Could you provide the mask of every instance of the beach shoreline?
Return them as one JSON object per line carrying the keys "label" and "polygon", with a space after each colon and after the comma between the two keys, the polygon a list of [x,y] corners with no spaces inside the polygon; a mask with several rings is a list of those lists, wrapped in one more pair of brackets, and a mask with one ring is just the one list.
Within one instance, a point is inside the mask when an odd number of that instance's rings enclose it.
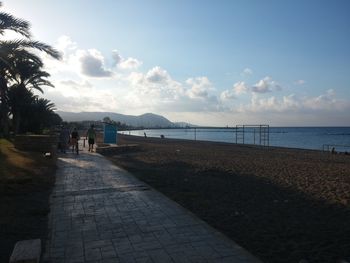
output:
{"label": "beach shoreline", "polygon": [[[216,141],[187,139],[171,138],[166,137],[162,139],[157,137],[147,137],[148,142],[159,142],[159,140],[174,141],[181,143],[212,143],[220,145],[244,147],[255,149],[269,150],[286,151],[295,151],[296,155],[299,152],[309,152],[320,153],[324,155],[326,154],[334,156],[334,155],[338,155],[342,156],[345,155],[345,157],[350,159],[350,152],[346,151],[337,151],[336,148],[334,153],[332,153],[332,147],[328,150],[318,149],[311,149],[303,148],[289,147],[270,145],[266,146],[262,145],[245,143],[247,144],[231,142]],[[117,143],[121,145],[124,141],[123,137],[124,138],[128,137],[133,138],[132,141],[136,143],[145,141],[143,136],[122,134],[120,132],[118,135]],[[119,142],[119,136],[123,139]]]}
{"label": "beach shoreline", "polygon": [[278,147],[265,148],[256,146],[214,142],[173,139],[148,138],[125,135],[118,135],[118,144],[139,144],[139,151],[115,155],[108,158],[177,202],[229,237],[265,262],[297,262],[303,258],[311,262],[333,262],[350,257],[350,226],[345,223],[350,221],[350,156],[329,154],[321,151]]}
{"label": "beach shoreline", "polygon": [[190,140],[194,140],[235,143],[262,145],[277,147],[302,149],[325,150],[331,151],[334,146],[337,152],[350,152],[350,127],[271,127],[267,130],[250,126],[238,132],[232,128],[196,128],[188,129],[184,128],[164,129],[151,129],[124,131],[120,131],[119,134],[126,134],[144,137],[145,133],[149,138],[160,138],[162,135],[166,138],[174,138]]}

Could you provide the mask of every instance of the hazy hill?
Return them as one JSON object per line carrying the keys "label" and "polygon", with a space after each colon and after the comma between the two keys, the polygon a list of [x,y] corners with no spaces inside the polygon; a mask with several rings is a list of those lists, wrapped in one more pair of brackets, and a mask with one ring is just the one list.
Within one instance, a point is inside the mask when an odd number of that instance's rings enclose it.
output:
{"label": "hazy hill", "polygon": [[178,127],[182,128],[193,127],[199,127],[196,125],[194,125],[190,123],[184,122],[174,122],[175,126]]}
{"label": "hazy hill", "polygon": [[109,117],[112,120],[136,127],[143,127],[147,128],[154,127],[176,127],[178,126],[164,117],[156,114],[148,113],[137,116],[120,114],[111,112],[82,112],[76,113],[72,112],[56,111],[56,113],[60,115],[63,120],[68,122],[75,121],[97,121],[101,120],[105,117]]}

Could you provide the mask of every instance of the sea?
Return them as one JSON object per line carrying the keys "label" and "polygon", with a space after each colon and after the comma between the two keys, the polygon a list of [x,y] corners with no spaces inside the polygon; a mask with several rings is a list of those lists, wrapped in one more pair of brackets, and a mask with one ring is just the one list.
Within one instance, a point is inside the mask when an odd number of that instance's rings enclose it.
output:
{"label": "sea", "polygon": [[338,152],[350,152],[350,127],[271,127],[267,128],[256,126],[258,127],[245,127],[244,133],[242,128],[239,129],[226,127],[224,128],[202,128],[198,127],[194,128],[151,129],[120,131],[121,134],[128,134],[136,136],[143,136],[160,138],[162,135],[166,138],[193,140],[212,141],[217,142],[253,144],[259,145],[306,149],[331,151],[334,146],[334,150]]}

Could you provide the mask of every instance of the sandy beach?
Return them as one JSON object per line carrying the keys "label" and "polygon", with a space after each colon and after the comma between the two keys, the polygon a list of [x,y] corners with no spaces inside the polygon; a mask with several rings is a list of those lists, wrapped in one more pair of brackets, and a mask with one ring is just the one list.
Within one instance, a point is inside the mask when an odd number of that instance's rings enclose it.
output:
{"label": "sandy beach", "polygon": [[303,259],[313,262],[337,262],[343,259],[350,260],[350,155],[334,155],[317,151],[281,148],[263,148],[251,146],[209,142],[148,138],[120,135],[119,144],[139,144],[139,151],[109,156],[113,161],[185,207],[222,232],[265,262],[298,262]]}

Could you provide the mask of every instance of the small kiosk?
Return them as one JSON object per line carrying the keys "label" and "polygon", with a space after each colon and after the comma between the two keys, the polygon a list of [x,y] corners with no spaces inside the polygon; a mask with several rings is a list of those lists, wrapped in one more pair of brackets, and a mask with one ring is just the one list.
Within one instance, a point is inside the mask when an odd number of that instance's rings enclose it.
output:
{"label": "small kiosk", "polygon": [[117,129],[115,125],[108,123],[104,123],[104,143],[111,144],[117,144]]}

